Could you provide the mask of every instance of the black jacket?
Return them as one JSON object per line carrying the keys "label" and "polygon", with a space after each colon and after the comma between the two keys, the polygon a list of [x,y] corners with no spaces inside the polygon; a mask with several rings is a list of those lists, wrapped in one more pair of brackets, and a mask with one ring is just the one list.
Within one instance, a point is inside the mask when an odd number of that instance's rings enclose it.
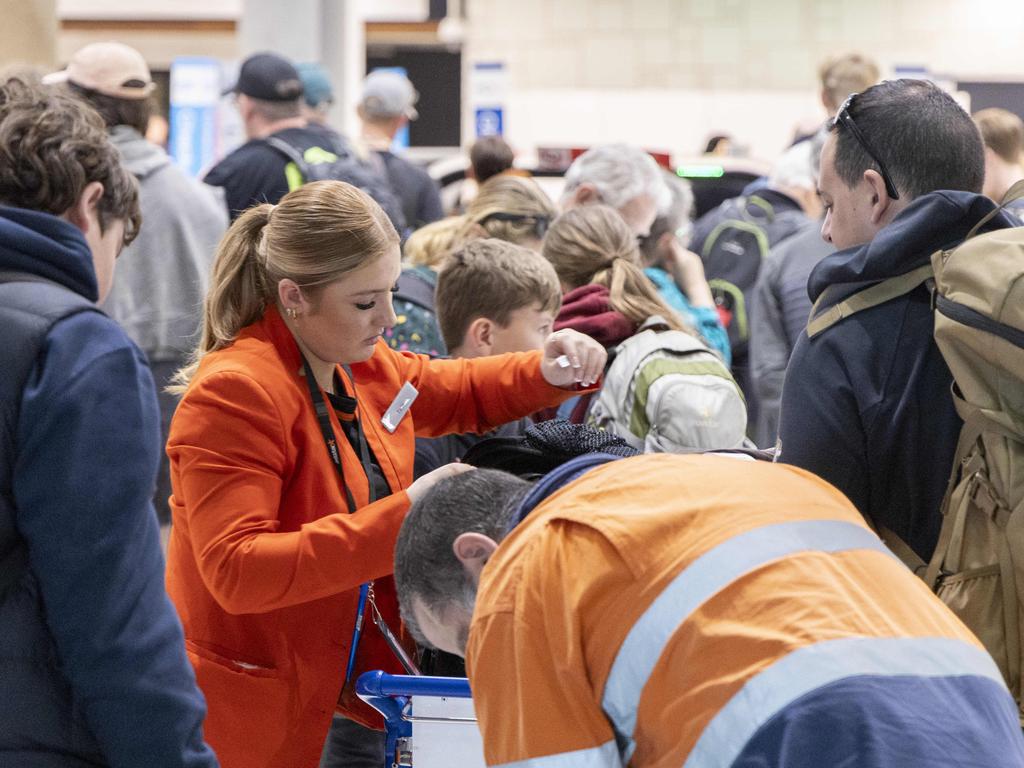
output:
{"label": "black jacket", "polygon": [[[780,429],[781,447],[780,460],[814,472],[843,491],[866,517],[898,534],[926,561],[933,552],[941,524],[940,511],[961,425],[950,396],[952,376],[933,338],[933,317],[928,290],[923,286],[910,293],[844,319],[810,340],[804,332],[793,353],[784,384]],[[878,281],[901,275],[928,263],[933,252],[959,244],[971,228],[995,206],[987,197],[964,192],[933,192],[916,199],[869,243],[826,256],[812,272],[808,289],[814,301],[830,286],[835,286],[821,311]],[[1012,218],[1003,212],[984,231],[1015,226]]]}

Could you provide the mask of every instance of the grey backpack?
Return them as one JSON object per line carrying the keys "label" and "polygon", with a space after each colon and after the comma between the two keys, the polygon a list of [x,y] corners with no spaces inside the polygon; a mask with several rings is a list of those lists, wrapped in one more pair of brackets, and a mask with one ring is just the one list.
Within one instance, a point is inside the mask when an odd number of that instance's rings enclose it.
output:
{"label": "grey backpack", "polygon": [[646,452],[665,452],[684,453],[736,448],[744,445],[747,422],[746,407],[740,390],[725,364],[697,338],[681,331],[668,330],[662,318],[652,317],[631,337],[617,347],[601,388],[590,408],[587,423],[619,436],[636,449]]}

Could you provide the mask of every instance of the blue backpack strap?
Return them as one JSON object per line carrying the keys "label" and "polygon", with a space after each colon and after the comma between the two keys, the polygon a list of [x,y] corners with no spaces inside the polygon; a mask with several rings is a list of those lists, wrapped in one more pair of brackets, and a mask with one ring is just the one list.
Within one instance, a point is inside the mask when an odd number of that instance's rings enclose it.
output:
{"label": "blue backpack strap", "polygon": [[566,462],[547,474],[536,483],[521,504],[514,518],[513,527],[522,521],[536,506],[553,493],[592,469],[610,462],[618,460],[625,457],[602,453],[589,453],[574,458]]}

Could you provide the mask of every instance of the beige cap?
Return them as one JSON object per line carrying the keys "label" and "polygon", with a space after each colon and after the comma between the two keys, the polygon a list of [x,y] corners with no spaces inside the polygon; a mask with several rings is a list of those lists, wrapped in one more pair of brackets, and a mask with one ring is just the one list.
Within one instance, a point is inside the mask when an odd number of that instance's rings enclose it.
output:
{"label": "beige cap", "polygon": [[45,85],[65,82],[115,98],[130,100],[144,99],[151,94],[155,87],[148,67],[142,55],[136,50],[124,44],[113,42],[89,44],[76,52],[64,70],[47,75],[42,79]]}

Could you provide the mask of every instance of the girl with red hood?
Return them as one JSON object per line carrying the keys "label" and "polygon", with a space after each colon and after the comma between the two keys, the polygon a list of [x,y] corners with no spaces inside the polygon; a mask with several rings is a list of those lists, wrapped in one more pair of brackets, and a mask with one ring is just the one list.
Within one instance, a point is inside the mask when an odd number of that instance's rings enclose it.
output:
{"label": "girl with red hood", "polygon": [[742,397],[726,366],[661,298],[644,273],[636,237],[614,209],[604,205],[590,205],[569,210],[552,224],[543,243],[543,255],[553,264],[565,292],[555,329],[573,328],[590,336],[609,349],[609,363],[600,392],[581,396],[559,408],[558,413],[576,423],[590,423],[620,435],[637,448],[647,451],[688,452],[739,447],[745,443],[746,412]]}

